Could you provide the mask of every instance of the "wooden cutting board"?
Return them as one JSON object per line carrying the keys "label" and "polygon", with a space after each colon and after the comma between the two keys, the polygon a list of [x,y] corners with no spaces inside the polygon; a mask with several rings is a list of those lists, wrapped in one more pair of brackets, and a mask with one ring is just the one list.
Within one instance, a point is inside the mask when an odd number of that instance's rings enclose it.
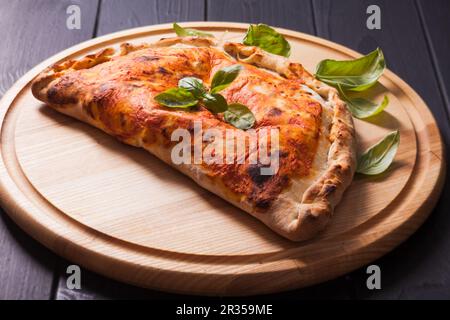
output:
{"label": "wooden cutting board", "polygon": [[[281,238],[255,219],[205,190],[143,150],[125,145],[96,129],[53,111],[32,97],[29,82],[45,67],[63,59],[80,57],[108,46],[116,46],[125,41],[134,43],[155,41],[162,37],[173,36],[171,25],[159,25],[129,30],[93,39],[61,52],[38,65],[17,82],[5,95],[0,103],[1,148],[0,177],[1,205],[20,226],[40,242],[69,260],[112,278],[145,287],[181,293],[216,295],[245,295],[267,293],[307,286],[333,278],[365,265],[391,250],[415,231],[429,214],[437,200],[443,184],[445,173],[443,146],[436,123],[424,102],[408,85],[388,70],[370,94],[379,100],[386,93],[391,101],[385,112],[367,121],[356,121],[359,150],[363,150],[392,130],[400,129],[401,142],[395,161],[388,172],[376,177],[357,176],[338,207],[328,229],[312,240],[298,244]],[[331,42],[297,32],[280,29],[292,46],[291,60],[300,62],[312,72],[319,61],[326,58],[347,59],[358,57],[358,53]],[[182,24],[214,33],[220,39],[240,42],[248,24],[209,22],[194,22]]]}

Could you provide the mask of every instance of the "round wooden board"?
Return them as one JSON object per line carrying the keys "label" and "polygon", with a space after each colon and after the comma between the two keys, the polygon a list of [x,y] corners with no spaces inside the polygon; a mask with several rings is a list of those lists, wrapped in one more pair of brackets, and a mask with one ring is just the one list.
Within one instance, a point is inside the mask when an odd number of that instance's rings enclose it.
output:
{"label": "round wooden board", "polygon": [[[328,229],[312,240],[299,244],[283,239],[252,217],[197,186],[190,180],[144,151],[122,144],[96,129],[50,110],[31,96],[30,81],[47,66],[68,57],[77,58],[107,46],[117,46],[122,42],[151,42],[163,37],[173,35],[171,25],[159,25],[125,31],[90,40],[62,52],[38,65],[17,82],[5,95],[0,103],[1,146],[0,177],[1,204],[18,224],[36,239],[67,259],[107,276],[140,286],[180,293],[218,295],[245,295],[267,293],[302,287],[330,279],[362,266],[384,254],[404,240],[420,226],[437,201],[446,174],[443,147],[435,121],[421,98],[404,82],[390,71],[385,73],[371,93],[376,99],[387,93],[391,102],[385,112],[369,121],[356,121],[360,151],[377,141],[388,132],[400,128],[401,142],[395,161],[388,172],[376,177],[357,176],[338,207]],[[292,31],[280,29],[292,45],[292,60],[301,62],[311,71],[319,61],[326,58],[347,59],[359,56],[356,52],[325,40]],[[240,41],[248,25],[235,23],[194,22],[183,25],[213,32],[220,38],[231,41]]]}

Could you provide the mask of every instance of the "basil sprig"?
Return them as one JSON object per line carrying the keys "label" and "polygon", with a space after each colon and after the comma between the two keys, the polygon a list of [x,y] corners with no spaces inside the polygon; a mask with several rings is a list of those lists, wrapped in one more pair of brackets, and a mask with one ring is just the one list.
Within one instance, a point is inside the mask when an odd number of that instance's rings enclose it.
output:
{"label": "basil sprig", "polygon": [[376,83],[382,74],[386,66],[383,53],[378,47],[377,49],[365,56],[358,59],[341,61],[327,59],[320,62],[316,69],[316,77],[326,83],[337,88],[341,97],[346,103],[349,110],[354,117],[361,119],[370,117],[380,113],[387,107],[389,100],[385,95],[381,103],[376,103],[360,97],[353,97],[349,92],[354,91],[361,92],[368,89]]}
{"label": "basil sprig", "polygon": [[186,77],[179,80],[177,88],[171,88],[155,96],[155,100],[160,104],[172,108],[187,108],[196,105],[200,102],[204,107],[213,113],[224,113],[224,120],[239,129],[246,130],[252,127],[255,121],[255,117],[249,108],[242,104],[234,103],[229,105],[224,97],[218,92],[229,86],[237,77],[242,68],[240,65],[232,65],[218,70],[214,75],[211,84],[211,90],[208,91],[201,79],[193,77]]}
{"label": "basil sprig", "polygon": [[365,56],[358,59],[342,61],[327,59],[320,62],[317,67],[315,76],[320,80],[335,87],[339,86],[346,91],[363,91],[374,85],[382,74],[386,66],[383,53],[378,47],[377,49]]}
{"label": "basil sprig", "polygon": [[232,104],[228,105],[228,109],[224,112],[224,117],[225,121],[231,124],[236,127],[244,130],[249,129],[254,125],[255,119],[253,114],[245,105],[237,103]]}
{"label": "basil sprig", "polygon": [[265,24],[259,24],[255,25],[250,25],[243,41],[245,45],[257,46],[266,51],[270,53],[287,57],[290,55],[290,45],[286,39],[274,29],[269,26]]}
{"label": "basil sprig", "polygon": [[216,93],[224,89],[230,85],[236,78],[242,69],[242,65],[237,64],[226,67],[222,68],[222,69],[217,71],[214,75],[211,84],[211,91],[212,93]]}
{"label": "basil sprig", "polygon": [[194,95],[196,97],[200,97],[207,92],[203,84],[202,80],[195,77],[186,77],[181,79],[180,79],[178,83],[178,87],[182,88],[188,91]]}
{"label": "basil sprig", "polygon": [[221,113],[227,110],[228,109],[228,105],[226,100],[221,94],[215,93],[205,93],[201,98],[204,105],[207,109],[214,113]]}
{"label": "basil sprig", "polygon": [[371,117],[380,113],[386,108],[389,103],[388,95],[385,95],[381,103],[375,103],[369,100],[365,99],[361,97],[350,97],[344,92],[340,86],[338,86],[338,90],[341,97],[346,103],[348,108],[354,117],[359,119],[363,119]]}
{"label": "basil sprig", "polygon": [[209,33],[190,28],[184,28],[177,24],[178,23],[173,23],[173,28],[176,34],[181,37],[191,36],[204,37],[214,37],[214,35]]}
{"label": "basil sprig", "polygon": [[[353,91],[361,92],[366,90],[376,84],[384,71],[386,66],[382,50],[378,48],[367,55],[355,60],[340,61],[328,59],[320,62],[317,67],[315,76],[320,80],[328,84],[337,88],[341,97],[346,103],[349,110],[353,116],[360,119],[364,119],[380,113],[386,108],[389,102],[388,96],[386,94],[381,103],[376,103],[361,97],[355,97],[350,93]],[[375,175],[383,172],[389,167],[393,160],[397,151],[400,139],[400,134],[398,130],[390,133],[359,157],[356,172],[368,175]]]}
{"label": "basil sprig", "polygon": [[160,104],[172,108],[188,108],[192,106],[197,105],[198,101],[192,93],[187,90],[183,88],[177,87],[179,88],[171,88],[155,96],[155,100]]}
{"label": "basil sprig", "polygon": [[400,135],[398,129],[397,131],[391,132],[378,142],[367,150],[359,157],[356,171],[363,174],[370,175],[375,175],[383,172],[389,167],[395,156],[400,142]]}

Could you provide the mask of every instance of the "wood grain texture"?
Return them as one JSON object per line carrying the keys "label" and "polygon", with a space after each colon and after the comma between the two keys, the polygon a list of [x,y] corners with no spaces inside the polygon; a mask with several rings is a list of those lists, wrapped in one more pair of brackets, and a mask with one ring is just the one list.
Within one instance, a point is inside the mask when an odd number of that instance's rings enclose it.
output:
{"label": "wood grain texture", "polygon": [[[389,173],[375,179],[356,180],[337,209],[333,223],[342,226],[333,230],[333,225],[312,241],[297,245],[278,238],[257,222],[240,220],[246,215],[231,214],[224,203],[215,205],[199,219],[200,209],[177,218],[171,203],[178,203],[175,194],[186,195],[179,199],[179,211],[187,200],[201,206],[213,200],[183,187],[184,181],[177,179],[173,184],[165,178],[163,187],[152,169],[147,176],[142,170],[155,160],[147,156],[140,161],[138,151],[117,143],[111,144],[108,137],[98,132],[91,132],[80,123],[58,115],[49,115],[31,95],[28,87],[30,78],[46,66],[42,65],[20,80],[3,101],[2,153],[4,166],[0,172],[4,205],[16,221],[36,238],[59,253],[87,267],[117,279],[148,287],[187,293],[234,295],[264,293],[310,285],[345,273],[381,255],[413,232],[427,215],[436,200],[442,181],[442,147],[437,130],[427,108],[411,88],[389,71],[380,82],[391,94],[391,104],[384,116],[394,121],[356,122],[361,144],[372,143],[395,125],[400,128],[403,140],[395,164]],[[340,58],[355,57],[355,53],[337,45],[287,30],[282,30],[291,41],[294,61],[301,58],[308,69],[325,57]],[[130,31],[98,39],[61,53],[53,58],[54,62],[66,55],[79,56],[103,46],[102,40],[111,45],[113,37],[125,41],[140,39],[151,41],[172,33],[170,25]],[[172,191],[167,199],[161,196],[150,201],[116,201],[121,195],[114,196],[116,189],[123,194],[132,191],[125,199],[147,187]],[[196,23],[192,27],[215,27],[214,31],[227,28],[230,39],[241,38],[247,25]],[[184,222],[175,230],[172,223],[158,224],[159,216]],[[90,187],[103,179],[103,195],[91,196],[96,191]],[[233,217],[223,224],[224,208]],[[358,196],[367,185],[367,195],[364,202]],[[373,213],[365,220],[354,219],[369,212]],[[186,232],[192,240],[178,241]],[[120,219],[121,211],[127,213],[125,221]],[[149,214],[157,206],[160,214]],[[236,251],[242,241],[248,245]],[[202,229],[216,231],[211,234],[203,233]],[[418,140],[416,157],[415,134]],[[50,163],[53,171],[49,174],[48,167]],[[121,209],[122,204],[133,205]],[[223,230],[214,228],[219,223]],[[102,199],[110,200],[96,205]],[[47,165],[42,168],[41,159]]]}
{"label": "wood grain texture", "polygon": [[[378,46],[382,48],[385,54],[388,67],[405,79],[424,99],[432,111],[440,128],[442,136],[448,149],[450,136],[449,121],[435,74],[431,57],[418,11],[413,1],[335,1],[319,0],[313,2],[318,35],[345,45],[356,50],[366,53]],[[414,236],[397,250],[375,263],[381,267],[383,278],[382,290],[368,291],[365,285],[367,275],[364,268],[354,273],[357,296],[361,298],[385,298],[389,299],[404,298],[449,298],[450,278],[447,273],[450,268],[450,258],[449,254],[450,240],[447,235],[450,231],[450,202],[443,196],[430,218]],[[368,30],[365,26],[367,16],[366,9],[369,4],[376,4],[380,6],[382,14],[382,30]],[[428,9],[434,12],[441,10],[427,1]],[[447,194],[450,190],[448,181],[442,194]],[[441,37],[446,37],[445,33],[440,32]]]}
{"label": "wood grain texture", "polygon": [[314,23],[312,13],[311,0],[299,0],[295,1],[289,0],[274,1],[268,0],[230,0],[226,1],[218,0],[207,0],[207,20],[212,21],[223,21],[257,23],[264,23],[273,26],[281,27],[311,34],[314,34]]}
{"label": "wood grain texture", "polygon": [[[74,1],[37,1],[27,0],[10,2],[2,0],[0,4],[0,33],[2,40],[2,50],[0,50],[0,97],[21,76],[32,67],[49,56],[67,47],[92,37],[97,1],[84,2]],[[51,292],[54,266],[58,258],[29,237],[14,224],[2,211],[0,222],[0,299],[49,299]],[[79,4],[82,11],[82,30],[67,30],[66,25],[66,8],[71,4]]]}
{"label": "wood grain texture", "polygon": [[204,0],[132,0],[128,1],[118,0],[110,0],[106,1],[102,1],[100,11],[97,35],[102,35],[121,30],[148,25],[176,22],[189,21],[203,21],[205,13],[205,5]]}

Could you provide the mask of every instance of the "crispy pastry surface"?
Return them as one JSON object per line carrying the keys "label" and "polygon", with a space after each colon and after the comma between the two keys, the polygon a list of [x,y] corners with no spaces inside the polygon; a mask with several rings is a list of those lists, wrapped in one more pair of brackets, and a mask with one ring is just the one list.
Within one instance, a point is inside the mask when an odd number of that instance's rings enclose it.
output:
{"label": "crispy pastry surface", "polygon": [[[345,105],[339,98],[336,90],[317,80],[299,64],[256,48],[236,43],[227,43],[219,49],[212,40],[202,38],[168,38],[155,43],[138,45],[123,44],[118,55],[110,48],[78,60],[68,60],[46,69],[33,81],[32,90],[34,96],[58,111],[90,124],[128,144],[145,149],[190,177],[198,184],[256,217],[282,236],[295,241],[311,238],[327,224],[344,191],[351,182],[355,167],[355,136],[352,118]],[[216,70],[238,63],[244,68],[236,80],[227,88],[221,92],[229,103],[241,103],[247,105],[256,117],[255,129],[256,135],[264,129],[279,129],[279,169],[275,175],[262,175],[260,169],[265,166],[260,163],[250,163],[249,158],[258,156],[261,146],[250,146],[250,131],[239,130],[224,122],[222,115],[215,115],[200,106],[191,111],[163,107],[154,100],[155,95],[178,84],[179,79],[190,76],[200,78],[208,87]],[[172,133],[178,128],[183,128],[192,133],[192,142],[203,138],[200,134],[194,135],[194,123],[200,119],[203,130],[214,128],[226,136],[226,130],[233,133],[235,143],[245,141],[245,159],[238,160],[236,155],[227,163],[207,162],[175,165],[171,159],[171,150],[179,142],[171,140]],[[217,138],[210,141],[204,141],[201,147],[226,160],[228,150],[224,139]],[[270,137],[266,144],[270,151]]]}

